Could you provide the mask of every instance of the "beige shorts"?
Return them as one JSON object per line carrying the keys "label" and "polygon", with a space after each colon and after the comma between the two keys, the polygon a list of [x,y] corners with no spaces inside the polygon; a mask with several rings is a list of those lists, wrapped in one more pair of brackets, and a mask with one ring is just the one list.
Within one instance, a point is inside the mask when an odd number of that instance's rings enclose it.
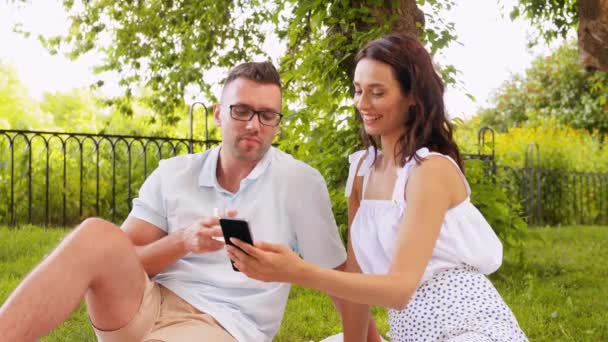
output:
{"label": "beige shorts", "polygon": [[117,330],[109,331],[102,331],[93,327],[99,342],[127,342],[157,340],[168,342],[208,341],[229,342],[237,341],[211,316],[198,310],[165,287],[149,280],[146,275],[146,287],[140,308],[132,320],[125,326]]}

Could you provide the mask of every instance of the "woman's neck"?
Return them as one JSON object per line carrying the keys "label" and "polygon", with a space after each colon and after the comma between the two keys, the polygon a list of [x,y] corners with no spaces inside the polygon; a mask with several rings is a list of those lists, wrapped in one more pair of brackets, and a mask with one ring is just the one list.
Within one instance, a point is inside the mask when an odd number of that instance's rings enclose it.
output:
{"label": "woman's neck", "polygon": [[[380,137],[383,152],[383,156],[382,165],[378,165],[382,169],[384,169],[391,166],[400,167],[399,156],[395,156],[396,148],[399,140],[400,134],[396,134],[392,135],[388,135]],[[402,150],[398,148],[397,150]]]}

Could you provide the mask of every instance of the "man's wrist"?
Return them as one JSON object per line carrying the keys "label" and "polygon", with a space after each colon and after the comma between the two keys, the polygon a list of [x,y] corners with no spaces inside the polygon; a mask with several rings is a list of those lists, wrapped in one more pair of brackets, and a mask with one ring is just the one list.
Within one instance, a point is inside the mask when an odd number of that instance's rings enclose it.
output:
{"label": "man's wrist", "polygon": [[189,247],[186,231],[186,229],[183,229],[179,230],[175,233],[176,237],[175,237],[178,241],[180,246],[183,250],[185,255],[186,254],[192,251]]}

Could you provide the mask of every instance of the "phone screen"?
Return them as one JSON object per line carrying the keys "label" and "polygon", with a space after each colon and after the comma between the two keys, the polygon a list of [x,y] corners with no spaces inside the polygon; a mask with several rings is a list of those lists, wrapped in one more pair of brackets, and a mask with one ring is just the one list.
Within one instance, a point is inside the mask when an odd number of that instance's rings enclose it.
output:
{"label": "phone screen", "polygon": [[[224,237],[225,243],[238,248],[229,239],[233,237],[250,244],[253,244],[253,240],[249,226],[247,220],[228,218],[220,218],[220,224]],[[232,268],[236,271],[240,271],[234,266],[234,264],[231,259]]]}

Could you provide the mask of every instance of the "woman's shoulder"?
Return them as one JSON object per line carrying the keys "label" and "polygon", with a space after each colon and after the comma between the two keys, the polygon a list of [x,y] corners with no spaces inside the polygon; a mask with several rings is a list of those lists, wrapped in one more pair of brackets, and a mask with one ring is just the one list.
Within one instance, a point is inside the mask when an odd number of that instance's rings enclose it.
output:
{"label": "woman's shoulder", "polygon": [[[470,195],[470,187],[460,167],[450,156],[425,149],[420,156],[420,162],[412,163],[407,176],[409,183],[417,183],[418,186],[426,187],[431,186],[438,187],[438,189],[452,189],[443,193],[448,193],[454,191],[454,197],[467,199]],[[455,202],[461,202],[458,200],[454,199]]]}
{"label": "woman's shoulder", "polygon": [[[412,163],[408,178],[412,181],[420,181],[424,183],[437,183],[444,184],[448,183],[450,179],[459,179],[460,177],[457,170],[449,160],[438,155],[430,155],[423,158],[420,162]],[[458,175],[458,178],[454,177]]]}

